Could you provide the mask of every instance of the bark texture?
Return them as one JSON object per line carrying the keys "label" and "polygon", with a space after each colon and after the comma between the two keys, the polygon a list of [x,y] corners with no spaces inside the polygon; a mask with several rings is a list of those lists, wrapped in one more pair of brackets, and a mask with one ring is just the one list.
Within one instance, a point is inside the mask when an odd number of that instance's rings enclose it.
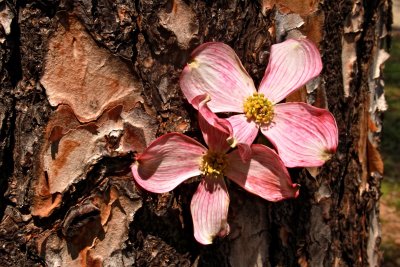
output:
{"label": "bark texture", "polygon": [[[391,18],[391,0],[288,1],[284,0],[226,1],[167,0],[161,1],[139,0],[10,1],[0,0],[0,192],[0,266],[105,266],[377,266],[381,265],[379,215],[379,189],[383,168],[378,150],[382,113],[386,109],[381,68],[388,55],[384,50],[388,46]],[[147,193],[133,184],[129,166],[134,162],[134,154],[143,150],[155,137],[168,132],[181,132],[200,139],[194,110],[188,105],[179,89],[179,75],[195,46],[207,41],[221,41],[233,47],[256,83],[260,82],[268,62],[270,45],[303,34],[319,45],[324,67],[320,76],[287,98],[287,101],[303,101],[330,110],[336,118],[339,129],[339,146],[337,154],[321,168],[290,170],[293,181],[301,184],[300,198],[278,203],[269,203],[249,194],[230,183],[231,203],[229,213],[231,234],[209,246],[202,246],[194,241],[189,205],[197,184],[195,180],[185,183],[172,192],[160,195]]]}

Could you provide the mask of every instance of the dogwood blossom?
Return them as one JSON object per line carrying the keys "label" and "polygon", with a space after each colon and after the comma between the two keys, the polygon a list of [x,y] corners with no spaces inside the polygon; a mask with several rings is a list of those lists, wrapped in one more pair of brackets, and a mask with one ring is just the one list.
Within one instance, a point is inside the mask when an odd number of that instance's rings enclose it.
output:
{"label": "dogwood blossom", "polygon": [[189,178],[200,175],[202,179],[191,201],[191,211],[194,228],[194,236],[197,241],[203,244],[211,244],[215,236],[226,236],[229,232],[229,226],[227,222],[229,202],[229,197],[224,177],[228,178],[248,191],[270,201],[277,201],[287,198],[297,197],[298,193],[298,186],[292,182],[286,168],[276,153],[268,147],[258,144],[250,146],[251,151],[249,160],[243,161],[239,154],[238,149],[232,150],[226,140],[230,137],[232,129],[229,123],[225,120],[220,119],[207,107],[206,100],[203,101],[203,96],[199,96],[192,101],[199,110],[199,123],[207,148],[195,140],[179,133],[171,133],[163,135],[150,144],[144,152],[136,157],[136,161],[131,168],[135,181],[142,187],[150,192],[159,193],[168,192]]}
{"label": "dogwood blossom", "polygon": [[257,135],[259,130],[272,142],[284,163],[288,167],[313,167],[322,165],[336,150],[338,143],[338,129],[333,115],[327,110],[314,107],[308,104],[299,102],[279,103],[288,95],[305,84],[320,73],[322,64],[318,50],[312,42],[304,39],[291,39],[278,44],[272,45],[269,63],[257,93],[253,82],[233,50],[228,45],[221,43],[205,43],[194,50],[192,54],[192,60],[184,69],[181,75],[180,82],[181,89],[191,104],[197,95],[207,94],[212,98],[208,105],[213,112],[230,112],[239,113],[228,118],[233,128],[234,134],[239,143],[252,144]]}

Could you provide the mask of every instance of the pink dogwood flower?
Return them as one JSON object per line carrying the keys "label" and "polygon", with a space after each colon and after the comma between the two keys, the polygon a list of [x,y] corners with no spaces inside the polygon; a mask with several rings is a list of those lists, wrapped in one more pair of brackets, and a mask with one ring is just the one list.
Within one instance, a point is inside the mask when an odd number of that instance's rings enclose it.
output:
{"label": "pink dogwood flower", "polygon": [[322,68],[322,64],[319,52],[313,43],[306,39],[290,39],[281,43],[272,45],[269,63],[257,92],[252,80],[242,65],[238,57],[232,48],[222,43],[206,43],[201,45],[192,52],[192,60],[184,69],[181,75],[180,82],[181,89],[191,104],[197,95],[207,94],[212,98],[208,105],[213,112],[230,112],[239,113],[228,118],[233,128],[234,135],[239,143],[251,144],[257,136],[259,129],[271,142],[277,150],[279,155],[287,167],[313,167],[320,166],[335,153],[338,143],[338,131],[335,119],[329,111],[314,107],[308,104],[299,102],[283,103],[277,104],[288,95],[318,75]]}
{"label": "pink dogwood flower", "polygon": [[199,111],[199,123],[205,141],[210,149],[208,149],[195,140],[179,133],[171,133],[163,135],[150,144],[148,148],[141,154],[137,156],[135,164],[131,167],[135,181],[146,190],[156,193],[163,193],[172,190],[181,183],[192,177],[201,175],[202,179],[191,201],[191,211],[194,228],[194,237],[201,244],[211,244],[215,236],[226,236],[229,232],[229,226],[227,221],[229,202],[229,197],[224,177],[228,178],[246,190],[269,201],[277,201],[288,198],[296,197],[298,193],[298,186],[292,182],[285,166],[276,153],[264,145],[256,144],[251,146],[250,160],[242,161],[237,149],[232,151],[226,140],[230,135],[231,127],[227,121],[220,119],[209,109],[204,101],[199,101],[204,96],[199,96],[194,101]]}

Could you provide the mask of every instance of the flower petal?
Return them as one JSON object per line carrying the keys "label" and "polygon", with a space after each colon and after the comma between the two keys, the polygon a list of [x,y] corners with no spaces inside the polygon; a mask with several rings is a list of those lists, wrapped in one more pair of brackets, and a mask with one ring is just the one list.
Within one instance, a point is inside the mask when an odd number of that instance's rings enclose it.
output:
{"label": "flower petal", "polygon": [[131,168],[135,181],[142,187],[150,192],[159,193],[167,192],[173,189],[183,181],[194,176],[201,174],[200,167],[202,155],[208,150],[193,139],[178,133],[170,133],[162,136],[157,139],[141,154],[137,156],[136,161]]}
{"label": "flower petal", "polygon": [[278,44],[272,45],[269,63],[260,85],[259,92],[262,93],[270,100],[274,103],[278,103],[293,91],[304,85],[310,80],[315,77],[321,72],[322,68],[321,56],[317,48],[312,42],[306,39],[290,39]]}
{"label": "flower petal", "polygon": [[254,121],[252,120],[249,121],[244,114],[237,114],[239,115],[235,115],[228,118],[227,119],[231,125],[233,130],[233,134],[237,142],[246,144],[251,145],[255,139],[258,133],[258,127]]}
{"label": "flower petal", "polygon": [[248,191],[261,197],[269,201],[278,201],[287,198],[297,197],[298,193],[298,186],[292,182],[287,170],[277,154],[271,149],[263,145],[257,144],[251,145],[252,154],[251,159],[246,162],[242,161],[238,150],[235,150],[231,153],[227,155],[228,165],[225,174],[227,177]]}
{"label": "flower petal", "polygon": [[252,119],[250,122],[244,114],[238,114],[227,118],[231,125],[232,126],[234,139],[237,144],[239,151],[241,157],[243,161],[249,160],[251,156],[251,145],[255,139],[259,131],[258,127]]}
{"label": "flower petal", "polygon": [[193,99],[193,106],[198,109],[199,113],[199,117],[198,118],[201,131],[202,131],[203,137],[210,150],[217,152],[225,152],[230,149],[230,145],[233,141],[233,130],[231,124],[225,119],[218,118],[208,107],[209,96],[207,94],[198,96]]}
{"label": "flower petal", "polygon": [[223,179],[206,178],[201,181],[191,201],[191,210],[193,221],[195,239],[200,243],[206,245],[211,244],[215,236],[226,236],[229,232],[229,226],[227,222],[229,203],[229,197],[225,183]]}
{"label": "flower petal", "polygon": [[247,73],[233,49],[222,43],[212,42],[203,44],[194,50],[192,54],[193,61],[185,66],[180,77],[180,85],[183,92],[190,103],[197,95],[210,94],[211,100],[208,105],[213,112],[243,112],[243,102],[247,97],[251,95],[256,91],[252,80]]}
{"label": "flower petal", "polygon": [[329,159],[335,152],[338,144],[338,131],[335,119],[331,113],[327,110],[314,107],[305,103],[290,102],[276,105],[274,110],[275,114],[272,125],[265,128],[261,128],[262,133],[272,142],[277,149],[279,155],[287,167],[295,167],[299,166],[306,167],[314,167],[323,165],[325,161]]}

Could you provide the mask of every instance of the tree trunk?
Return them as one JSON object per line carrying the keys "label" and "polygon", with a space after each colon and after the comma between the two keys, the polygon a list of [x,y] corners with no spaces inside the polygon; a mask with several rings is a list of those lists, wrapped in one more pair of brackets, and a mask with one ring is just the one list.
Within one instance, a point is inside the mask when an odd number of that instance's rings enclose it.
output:
{"label": "tree trunk", "polygon": [[[383,167],[378,151],[382,113],[386,108],[383,92],[381,65],[388,56],[385,50],[389,40],[392,1],[382,0],[295,1],[277,0],[243,1],[147,0],[4,1],[0,0],[0,76],[1,80],[0,103],[0,191],[0,266],[33,266],[379,266],[382,260],[380,251],[379,200]],[[317,44],[321,53],[324,67],[320,76],[287,98],[287,101],[303,101],[330,110],[335,116],[339,129],[339,146],[336,155],[321,168],[290,169],[292,180],[302,185],[298,199],[269,203],[230,184],[231,203],[229,213],[230,235],[204,247],[194,241],[190,210],[190,200],[196,188],[196,180],[185,183],[172,192],[160,195],[149,193],[135,186],[130,170],[135,154],[142,151],[155,137],[168,132],[182,132],[193,137],[199,137],[195,111],[185,100],[179,88],[179,76],[193,49],[200,44],[209,41],[220,41],[232,46],[255,81],[259,83],[264,73],[272,44],[303,34]]]}

